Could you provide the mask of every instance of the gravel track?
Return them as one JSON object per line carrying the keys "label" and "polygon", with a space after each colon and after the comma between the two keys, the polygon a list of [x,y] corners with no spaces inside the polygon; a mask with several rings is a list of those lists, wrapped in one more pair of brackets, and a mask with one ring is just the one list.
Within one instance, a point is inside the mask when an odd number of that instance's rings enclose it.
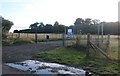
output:
{"label": "gravel track", "polygon": [[41,51],[48,51],[57,47],[60,47],[62,45],[59,43],[40,43],[36,44],[30,44],[15,46],[3,46],[2,49],[2,64],[3,62],[2,69],[2,73],[5,74],[31,74],[28,72],[20,71],[10,67],[6,66],[5,63],[13,62],[17,62],[25,60],[33,59],[32,56],[37,53]]}

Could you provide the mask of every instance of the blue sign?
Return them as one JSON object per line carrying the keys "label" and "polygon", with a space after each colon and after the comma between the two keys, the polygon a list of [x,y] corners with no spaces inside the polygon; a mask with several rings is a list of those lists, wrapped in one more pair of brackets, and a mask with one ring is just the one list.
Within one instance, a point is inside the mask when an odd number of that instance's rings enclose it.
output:
{"label": "blue sign", "polygon": [[67,38],[72,38],[73,36],[73,30],[71,29],[67,29]]}

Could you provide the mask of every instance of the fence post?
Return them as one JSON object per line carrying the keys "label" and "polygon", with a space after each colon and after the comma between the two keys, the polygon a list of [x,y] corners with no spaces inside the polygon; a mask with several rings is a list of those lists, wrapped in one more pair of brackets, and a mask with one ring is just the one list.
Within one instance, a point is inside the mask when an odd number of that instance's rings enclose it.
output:
{"label": "fence post", "polygon": [[79,37],[77,33],[76,40],[76,47],[80,47],[79,46],[80,41],[79,43]]}
{"label": "fence post", "polygon": [[103,44],[103,23],[102,22],[101,29],[101,38],[102,40],[101,40]]}
{"label": "fence post", "polygon": [[100,44],[100,42],[99,38],[98,36],[97,43],[98,48]]}
{"label": "fence post", "polygon": [[106,38],[107,39],[105,44],[106,48],[105,46],[105,50],[107,53],[109,48],[110,42],[110,34],[108,34]]}
{"label": "fence post", "polygon": [[37,45],[37,27],[35,30],[35,42]]}
{"label": "fence post", "polygon": [[87,37],[87,50],[88,48],[87,53],[87,57],[89,57],[89,50],[90,46],[89,48],[90,38],[90,34],[88,32]]}
{"label": "fence post", "polygon": [[63,48],[65,45],[65,33],[63,33]]}
{"label": "fence post", "polygon": [[103,44],[103,33],[101,37],[101,41]]}
{"label": "fence post", "polygon": [[108,47],[109,47],[110,41],[110,34],[108,34],[107,46]]}
{"label": "fence post", "polygon": [[20,38],[20,31],[18,31],[18,37],[16,38]]}
{"label": "fence post", "polygon": [[27,39],[28,37],[28,32],[27,34]]}
{"label": "fence post", "polygon": [[35,42],[37,45],[37,33],[35,33]]}
{"label": "fence post", "polygon": [[84,33],[84,39],[86,39],[86,35]]}
{"label": "fence post", "polygon": [[12,32],[12,38],[14,38],[14,34]]}

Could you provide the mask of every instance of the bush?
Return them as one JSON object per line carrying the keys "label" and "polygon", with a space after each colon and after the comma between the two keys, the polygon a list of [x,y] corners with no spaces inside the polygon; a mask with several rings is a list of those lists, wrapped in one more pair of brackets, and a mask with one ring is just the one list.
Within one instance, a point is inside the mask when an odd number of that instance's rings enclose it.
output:
{"label": "bush", "polygon": [[7,40],[2,40],[2,45],[5,46],[9,46],[11,41]]}
{"label": "bush", "polygon": [[2,39],[6,39],[7,37],[8,36],[4,33],[2,33]]}
{"label": "bush", "polygon": [[13,42],[13,45],[17,45],[26,44],[34,43],[29,39],[19,39],[21,38],[17,39]]}
{"label": "bush", "polygon": [[2,40],[2,45],[5,46],[17,45],[28,44],[34,43],[32,40],[28,39],[20,39],[22,38],[13,39],[9,38],[9,39]]}

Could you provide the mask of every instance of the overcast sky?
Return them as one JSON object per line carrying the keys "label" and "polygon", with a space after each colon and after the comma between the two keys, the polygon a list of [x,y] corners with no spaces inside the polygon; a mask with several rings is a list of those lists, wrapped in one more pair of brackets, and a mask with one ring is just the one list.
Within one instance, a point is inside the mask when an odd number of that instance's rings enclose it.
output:
{"label": "overcast sky", "polygon": [[81,18],[85,19],[86,18],[99,19],[100,21],[113,22],[118,21],[118,3],[120,0],[0,0],[0,12],[1,16],[5,18],[6,19],[10,19],[8,20],[13,21],[14,24],[11,30],[12,32],[15,28],[16,29],[20,30],[18,29],[28,28],[30,24],[37,22],[43,22],[45,24],[54,24],[55,21],[57,21],[61,24],[63,24],[67,26],[71,25],[75,22],[76,18]]}

